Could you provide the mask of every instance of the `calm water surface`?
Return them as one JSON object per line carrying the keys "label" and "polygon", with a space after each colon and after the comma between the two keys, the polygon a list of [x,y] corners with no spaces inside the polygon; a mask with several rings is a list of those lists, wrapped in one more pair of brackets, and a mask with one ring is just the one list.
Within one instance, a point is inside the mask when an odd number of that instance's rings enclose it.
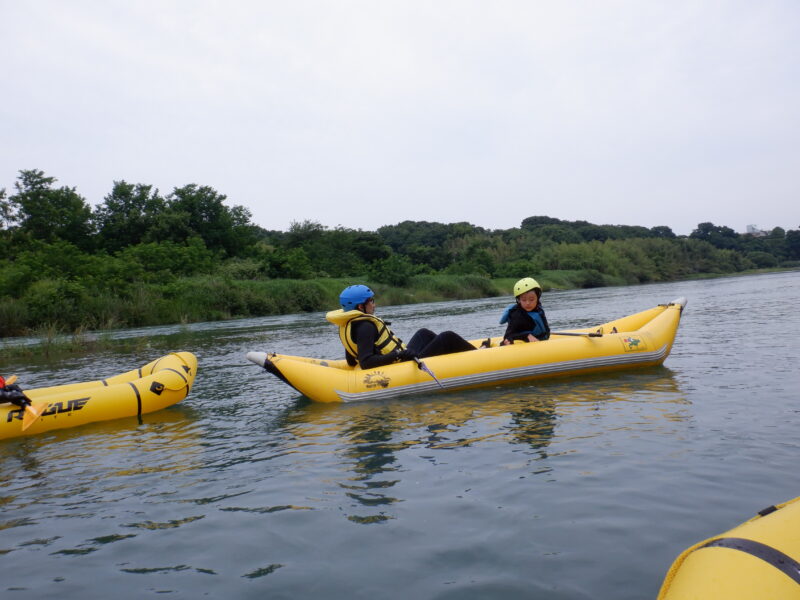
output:
{"label": "calm water surface", "polygon": [[[688,545],[734,526],[765,506],[800,495],[799,272],[702,281],[549,293],[543,298],[553,327],[588,326],[684,296],[689,299],[672,353],[663,367],[638,372],[576,378],[380,402],[332,406],[312,404],[243,358],[250,349],[339,358],[342,353],[335,331],[321,313],[126,331],[117,335],[140,338],[140,349],[131,354],[100,354],[77,359],[0,365],[30,387],[105,377],[141,365],[171,350],[194,351],[201,367],[193,391],[181,405],[150,415],[0,442],[0,546],[3,598],[139,598],[163,594],[187,598],[469,598],[653,599],[672,560]],[[502,333],[497,321],[506,299],[377,308],[406,339],[419,326],[455,330],[470,338]]]}

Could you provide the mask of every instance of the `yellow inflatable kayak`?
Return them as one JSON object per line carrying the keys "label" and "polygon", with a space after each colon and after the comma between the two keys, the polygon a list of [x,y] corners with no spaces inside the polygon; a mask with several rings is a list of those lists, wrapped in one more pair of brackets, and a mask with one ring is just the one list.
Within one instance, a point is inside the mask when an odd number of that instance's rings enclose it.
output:
{"label": "yellow inflatable kayak", "polygon": [[[365,370],[347,365],[345,360],[328,360],[261,352],[247,352],[248,360],[266,369],[312,400],[320,402],[343,402],[389,398],[420,393],[461,389],[541,378],[653,366],[663,363],[671,349],[686,299],[680,299],[591,328],[554,332],[548,341],[500,346],[501,337],[493,338],[490,348],[427,358],[423,362],[427,372],[411,361]],[[472,344],[477,348],[483,340],[473,340]]]}
{"label": "yellow inflatable kayak", "polygon": [[[197,370],[197,358],[189,352],[178,352],[164,356],[138,369],[102,380],[42,388],[25,389],[24,393],[30,401],[35,413],[9,403],[0,404],[0,439],[40,433],[52,430],[77,426],[93,422],[140,415],[156,411],[181,401],[191,390]],[[31,418],[31,413],[41,416]]]}
{"label": "yellow inflatable kayak", "polygon": [[713,537],[687,549],[675,561],[666,576],[658,596],[658,600],[686,600],[691,599],[714,600],[783,600],[800,599],[800,496],[791,501],[762,510],[755,517],[719,536]]}

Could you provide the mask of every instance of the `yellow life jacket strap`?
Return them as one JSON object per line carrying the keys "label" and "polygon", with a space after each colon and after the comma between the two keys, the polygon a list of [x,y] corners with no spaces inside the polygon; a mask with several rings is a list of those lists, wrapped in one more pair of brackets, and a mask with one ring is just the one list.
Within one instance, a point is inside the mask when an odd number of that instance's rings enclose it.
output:
{"label": "yellow life jacket strap", "polygon": [[358,355],[358,347],[352,337],[352,325],[357,322],[364,321],[372,322],[377,330],[376,342],[375,346],[379,353],[386,354],[396,349],[401,350],[405,348],[402,341],[390,330],[387,323],[376,316],[367,314],[357,310],[347,311],[337,310],[326,313],[326,319],[338,326],[340,339],[347,353],[355,359]]}

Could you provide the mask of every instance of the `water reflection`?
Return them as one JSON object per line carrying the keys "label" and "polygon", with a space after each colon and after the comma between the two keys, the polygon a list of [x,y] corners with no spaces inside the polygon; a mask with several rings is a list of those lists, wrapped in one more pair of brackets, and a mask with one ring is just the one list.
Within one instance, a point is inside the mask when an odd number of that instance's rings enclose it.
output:
{"label": "water reflection", "polygon": [[551,398],[535,398],[520,409],[510,411],[510,417],[511,441],[524,444],[536,451],[539,457],[543,459],[547,458],[546,449],[553,437],[555,430],[557,418],[555,401]]}
{"label": "water reflection", "polygon": [[[578,437],[600,436],[609,429],[597,426],[597,418],[610,421],[608,427],[618,430],[625,427],[670,430],[674,423],[690,419],[689,405],[673,372],[663,366],[632,373],[587,377],[571,380],[554,380],[516,386],[474,390],[403,400],[336,405],[303,402],[287,409],[281,420],[297,438],[298,448],[308,442],[335,454],[340,466],[348,474],[336,484],[351,502],[352,511],[346,518],[359,523],[379,523],[395,518],[392,506],[406,500],[404,472],[410,470],[409,461],[419,457],[434,462],[445,459],[440,452],[488,444],[521,445],[530,453],[529,468],[533,475],[550,472],[548,450],[555,439],[569,440]],[[615,403],[637,403],[642,407],[635,423],[614,422],[613,407]],[[558,429],[563,422],[569,422],[568,432],[559,436]],[[563,442],[556,454],[565,453]]]}
{"label": "water reflection", "polygon": [[370,514],[366,516],[354,515],[347,516],[352,521],[366,524],[386,521],[389,517],[384,508],[399,500],[388,491],[399,481],[382,476],[397,470],[397,452],[403,450],[404,442],[394,438],[403,429],[403,425],[395,419],[390,407],[382,406],[373,414],[360,414],[358,418],[342,430],[340,436],[346,444],[341,456],[350,464],[354,476],[338,484],[345,492],[346,496],[363,507],[380,507],[377,514]]}
{"label": "water reflection", "polygon": [[[64,429],[26,438],[15,438],[4,445],[1,503],[14,505],[13,519],[0,520],[0,529],[14,528],[17,532],[4,538],[4,553],[32,546],[47,547],[62,539],[65,547],[54,549],[53,555],[81,555],[94,552],[104,546],[135,537],[136,522],[124,524],[115,522],[124,512],[135,513],[148,501],[170,493],[182,481],[176,476],[203,467],[202,430],[197,425],[198,414],[194,410],[183,405],[144,415],[141,423],[135,418],[94,423],[72,429]],[[112,530],[104,531],[102,527],[83,528],[78,523],[86,518],[97,524],[104,518]],[[41,538],[42,530],[57,530],[61,535]],[[149,480],[149,485],[143,490],[143,480]],[[118,531],[119,526],[129,531]]]}

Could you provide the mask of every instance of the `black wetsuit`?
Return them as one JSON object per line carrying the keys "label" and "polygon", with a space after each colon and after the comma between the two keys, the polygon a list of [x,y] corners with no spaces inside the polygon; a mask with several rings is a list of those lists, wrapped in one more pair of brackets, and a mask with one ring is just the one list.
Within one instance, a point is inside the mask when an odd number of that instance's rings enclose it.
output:
{"label": "black wetsuit", "polygon": [[430,330],[423,328],[416,332],[407,345],[408,349],[420,358],[442,355],[466,351],[475,350],[474,346],[457,334],[452,331],[446,331],[436,334]]}
{"label": "black wetsuit", "polygon": [[346,357],[348,364],[353,365],[358,364],[363,369],[373,368],[393,363],[398,360],[398,354],[396,350],[385,354],[380,353],[376,346],[378,331],[374,323],[370,321],[359,321],[352,324],[351,335],[357,346],[358,350],[358,355],[357,360],[348,353],[346,353]]}
{"label": "black wetsuit", "polygon": [[[424,328],[417,331],[407,345],[408,350],[419,358],[441,355],[471,350],[475,350],[474,346],[457,334],[451,331],[442,332],[438,335]],[[371,321],[360,321],[352,325],[352,335],[358,347],[358,354],[357,361],[350,355],[346,354],[347,363],[354,366],[357,362],[362,369],[373,368],[393,363],[398,360],[398,352],[394,351],[387,354],[381,354],[376,347],[377,329]]]}
{"label": "black wetsuit", "polygon": [[540,304],[534,311],[540,318],[541,323],[534,320],[521,306],[517,305],[509,310],[508,315],[508,325],[503,338],[511,341],[518,340],[528,341],[527,337],[529,334],[541,341],[547,340],[550,335],[550,330],[545,313]]}

